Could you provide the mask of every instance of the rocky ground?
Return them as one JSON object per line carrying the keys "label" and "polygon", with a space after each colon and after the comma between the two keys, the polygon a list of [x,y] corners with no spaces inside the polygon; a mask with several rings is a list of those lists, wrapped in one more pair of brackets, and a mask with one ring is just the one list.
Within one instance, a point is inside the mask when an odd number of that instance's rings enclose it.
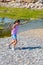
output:
{"label": "rocky ground", "polygon": [[18,44],[16,46],[15,51],[12,51],[12,50],[8,48],[8,45],[12,39],[11,37],[5,38],[0,38],[0,65],[43,65],[43,29],[33,29],[29,30],[19,33],[18,38]]}
{"label": "rocky ground", "polygon": [[0,6],[11,7],[23,8],[27,8],[38,9],[43,9],[43,3],[40,1],[39,1],[35,3],[27,3],[23,2],[25,3],[16,2],[12,1],[13,2],[6,2],[4,3],[0,2]]}

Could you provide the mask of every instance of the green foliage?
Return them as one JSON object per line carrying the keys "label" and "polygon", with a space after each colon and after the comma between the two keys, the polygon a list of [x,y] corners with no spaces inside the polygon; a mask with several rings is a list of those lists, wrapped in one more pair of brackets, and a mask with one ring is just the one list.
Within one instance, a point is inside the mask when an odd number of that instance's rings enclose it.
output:
{"label": "green foliage", "polygon": [[43,18],[43,10],[36,10],[24,8],[10,8],[4,7],[0,7],[0,17],[8,17],[14,19],[23,19],[36,18]]}

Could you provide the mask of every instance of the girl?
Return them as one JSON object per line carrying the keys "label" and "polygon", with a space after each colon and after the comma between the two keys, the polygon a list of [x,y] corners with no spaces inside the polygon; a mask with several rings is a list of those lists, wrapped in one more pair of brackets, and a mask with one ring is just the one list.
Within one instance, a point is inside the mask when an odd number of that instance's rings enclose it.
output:
{"label": "girl", "polygon": [[9,45],[9,49],[10,47],[11,49],[10,45],[12,45],[14,46],[14,48],[12,48],[14,50],[16,43],[17,45],[17,35],[18,27],[20,24],[20,20],[16,20],[14,23],[14,25],[12,27],[11,34],[13,39],[11,43]]}

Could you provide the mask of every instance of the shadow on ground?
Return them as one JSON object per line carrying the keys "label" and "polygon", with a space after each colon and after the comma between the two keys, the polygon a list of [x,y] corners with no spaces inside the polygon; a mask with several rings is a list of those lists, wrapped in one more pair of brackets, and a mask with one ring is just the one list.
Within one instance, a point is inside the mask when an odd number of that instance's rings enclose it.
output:
{"label": "shadow on ground", "polygon": [[20,47],[15,48],[15,50],[25,50],[29,49],[30,50],[37,49],[41,49],[41,47],[39,46],[35,46],[37,47],[24,47],[20,48]]}

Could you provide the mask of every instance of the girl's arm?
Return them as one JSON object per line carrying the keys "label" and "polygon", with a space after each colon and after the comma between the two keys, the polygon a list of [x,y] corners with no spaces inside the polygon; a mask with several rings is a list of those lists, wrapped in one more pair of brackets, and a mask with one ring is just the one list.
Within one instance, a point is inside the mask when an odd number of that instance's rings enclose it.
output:
{"label": "girl's arm", "polygon": [[12,27],[12,29],[15,28],[16,24],[15,23]]}
{"label": "girl's arm", "polygon": [[15,23],[12,27],[12,29],[15,28]]}
{"label": "girl's arm", "polygon": [[12,26],[12,29],[15,28],[16,25],[17,27],[18,23],[15,24]]}

